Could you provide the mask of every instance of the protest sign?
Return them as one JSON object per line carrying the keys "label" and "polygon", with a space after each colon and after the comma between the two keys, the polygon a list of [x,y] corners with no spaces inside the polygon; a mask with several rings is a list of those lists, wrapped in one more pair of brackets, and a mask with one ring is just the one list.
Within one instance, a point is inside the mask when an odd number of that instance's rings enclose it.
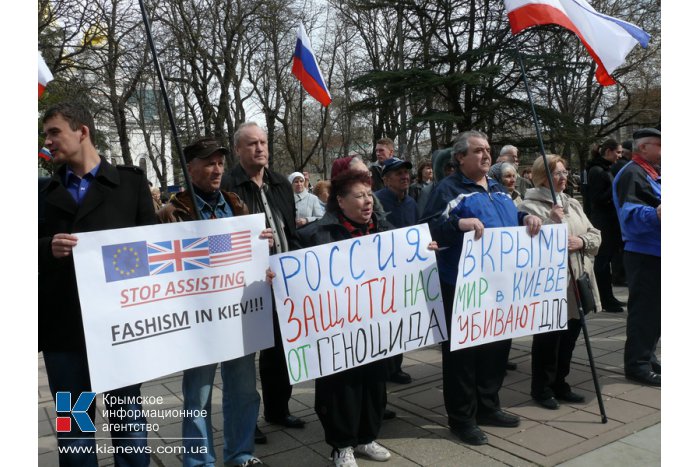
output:
{"label": "protest sign", "polygon": [[76,234],[79,240],[73,251],[93,392],[101,392],[148,380],[185,369],[237,358],[273,345],[271,288],[264,279],[269,257],[268,241],[258,238],[265,227],[263,214],[101,231]]}
{"label": "protest sign", "polygon": [[474,232],[465,232],[458,270],[451,324],[451,351],[476,346],[490,342],[567,328],[567,285],[568,237],[566,224],[544,225],[537,236],[531,238],[524,227],[493,228],[487,229],[479,240],[474,240]]}
{"label": "protest sign", "polygon": [[293,384],[338,372],[445,340],[447,336],[439,279],[434,252],[426,249],[431,240],[427,225],[422,225],[369,235],[272,256],[269,264],[276,276],[273,283],[277,314],[287,361],[289,378]]}

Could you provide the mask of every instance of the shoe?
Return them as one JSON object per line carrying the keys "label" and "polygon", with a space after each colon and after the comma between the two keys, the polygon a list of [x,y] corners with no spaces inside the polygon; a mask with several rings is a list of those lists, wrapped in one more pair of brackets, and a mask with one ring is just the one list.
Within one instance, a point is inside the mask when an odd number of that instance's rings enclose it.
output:
{"label": "shoe", "polygon": [[602,301],[601,304],[604,312],[613,313],[619,313],[624,312],[623,306],[626,306],[626,303],[618,300],[614,298],[610,300]]}
{"label": "shoe", "polygon": [[479,425],[502,427],[517,427],[520,423],[519,417],[506,413],[501,410],[496,410],[496,411],[486,414],[477,415],[476,422]]}
{"label": "shoe", "polygon": [[635,374],[626,374],[626,378],[644,384],[652,386],[661,387],[661,375],[653,371],[648,371],[647,373]]}
{"label": "shoe", "polygon": [[389,409],[385,409],[384,412],[383,416],[383,420],[388,420],[396,418],[397,415],[395,411]]}
{"label": "shoe", "polygon": [[651,362],[652,371],[655,373],[658,373],[656,374],[661,375],[661,364],[656,362]]}
{"label": "shoe", "polygon": [[573,392],[570,389],[568,392],[555,395],[556,399],[562,401],[570,403],[581,403],[585,401],[584,396]]}
{"label": "shoe", "polygon": [[265,417],[265,420],[269,423],[284,426],[288,428],[303,428],[305,425],[305,421],[295,416],[291,415],[287,415],[281,419],[276,419]]}
{"label": "shoe", "polygon": [[412,379],[410,375],[403,371],[400,370],[390,376],[389,379],[392,382],[399,384],[408,384],[412,382]]}
{"label": "shoe", "polygon": [[391,453],[385,448],[374,441],[370,443],[366,444],[359,444],[354,450],[355,454],[360,454],[372,460],[382,462],[387,461],[391,458]]}
{"label": "shoe", "polygon": [[255,466],[262,467],[269,467],[268,464],[267,464],[263,462],[259,459],[255,457],[252,457],[245,462],[241,464],[237,464],[233,466],[236,467],[251,467]]}
{"label": "shoe", "polygon": [[554,397],[550,396],[551,397],[543,398],[534,398],[534,401],[540,406],[550,410],[555,410],[559,409],[560,405],[558,401]]}
{"label": "shoe", "polygon": [[517,364],[513,362],[509,361],[508,361],[506,365],[506,370],[510,370],[512,371],[517,369]]}
{"label": "shoe", "polygon": [[353,448],[351,447],[347,447],[340,449],[334,449],[332,452],[332,459],[334,467],[358,467],[354,457]]}
{"label": "shoe", "polygon": [[459,429],[450,428],[450,431],[454,434],[464,443],[477,446],[479,445],[483,445],[488,443],[488,439],[486,435],[478,426],[475,425],[470,427]]}
{"label": "shoe", "polygon": [[257,425],[256,425],[254,437],[254,440],[255,444],[266,444],[267,442],[267,438],[265,434],[261,431]]}

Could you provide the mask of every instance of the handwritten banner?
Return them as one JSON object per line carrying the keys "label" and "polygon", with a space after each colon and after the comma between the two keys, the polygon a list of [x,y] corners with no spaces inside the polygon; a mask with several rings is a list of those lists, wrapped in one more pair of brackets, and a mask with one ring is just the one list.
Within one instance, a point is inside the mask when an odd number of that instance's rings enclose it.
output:
{"label": "handwritten banner", "polygon": [[270,266],[276,276],[273,282],[277,313],[287,361],[289,378],[293,384],[338,372],[446,340],[447,334],[435,254],[427,249],[431,239],[427,224],[356,238],[272,256]]}
{"label": "handwritten banner", "polygon": [[567,285],[568,237],[566,224],[543,225],[539,234],[533,238],[528,235],[525,227],[517,227],[485,229],[483,236],[476,242],[473,231],[465,234],[460,258],[451,323],[451,351],[476,346],[490,342],[563,329],[567,328]]}
{"label": "handwritten banner", "polygon": [[264,279],[269,257],[267,240],[258,239],[265,226],[263,214],[230,218],[147,226],[76,234],[79,240],[73,252],[84,326],[92,388],[97,393],[145,381],[185,369],[228,360],[246,355],[273,345],[272,306],[269,286]]}

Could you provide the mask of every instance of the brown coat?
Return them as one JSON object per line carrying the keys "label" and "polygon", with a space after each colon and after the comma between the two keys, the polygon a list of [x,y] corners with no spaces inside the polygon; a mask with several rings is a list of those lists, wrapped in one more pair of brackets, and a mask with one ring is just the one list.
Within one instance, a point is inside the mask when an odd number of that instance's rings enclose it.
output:
{"label": "brown coat", "polygon": [[[177,193],[170,198],[169,202],[156,212],[157,216],[160,223],[168,223],[190,221],[195,219],[194,207],[189,192],[186,191]],[[234,193],[222,191],[224,198],[232,208],[235,216],[247,215],[249,212],[248,208],[238,195]]]}

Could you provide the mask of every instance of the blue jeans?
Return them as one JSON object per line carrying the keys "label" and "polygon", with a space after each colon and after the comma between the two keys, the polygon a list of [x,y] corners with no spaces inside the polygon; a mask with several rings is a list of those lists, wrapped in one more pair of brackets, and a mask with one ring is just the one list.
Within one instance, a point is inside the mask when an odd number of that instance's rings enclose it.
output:
{"label": "blue jeans", "polygon": [[[224,461],[226,465],[242,464],[254,456],[254,434],[259,411],[260,397],[256,389],[255,353],[221,363],[221,376],[223,384],[222,402],[224,429]],[[212,390],[217,364],[212,364],[183,371],[182,387],[185,411],[206,410],[206,417],[183,416],[182,424],[183,444],[187,450],[182,459],[184,467],[205,466],[214,466],[216,459],[214,449],[211,420],[211,406]]]}
{"label": "blue jeans", "polygon": [[[91,392],[87,358],[86,353],[77,351],[71,352],[44,351],[44,360],[50,389],[55,402],[57,392],[67,391],[71,393],[71,403],[75,403],[82,392]],[[140,467],[149,465],[150,457],[145,450],[147,446],[147,433],[145,429],[146,418],[142,417],[109,417],[109,424],[130,424],[138,429],[127,431],[111,431],[112,445],[119,451],[133,451],[129,453],[123,452],[114,454],[115,467]],[[59,452],[59,463],[61,467],[98,467],[95,445],[94,433],[82,433],[74,421],[71,424],[71,432],[57,432],[58,444],[64,452]],[[140,396],[140,384],[109,391],[105,395],[123,398]],[[141,404],[112,404],[110,398],[107,398],[105,409],[113,413],[120,409],[140,412]],[[95,401],[87,412],[94,424],[95,418]],[[83,449],[90,452],[65,452],[66,449],[79,450]]]}

